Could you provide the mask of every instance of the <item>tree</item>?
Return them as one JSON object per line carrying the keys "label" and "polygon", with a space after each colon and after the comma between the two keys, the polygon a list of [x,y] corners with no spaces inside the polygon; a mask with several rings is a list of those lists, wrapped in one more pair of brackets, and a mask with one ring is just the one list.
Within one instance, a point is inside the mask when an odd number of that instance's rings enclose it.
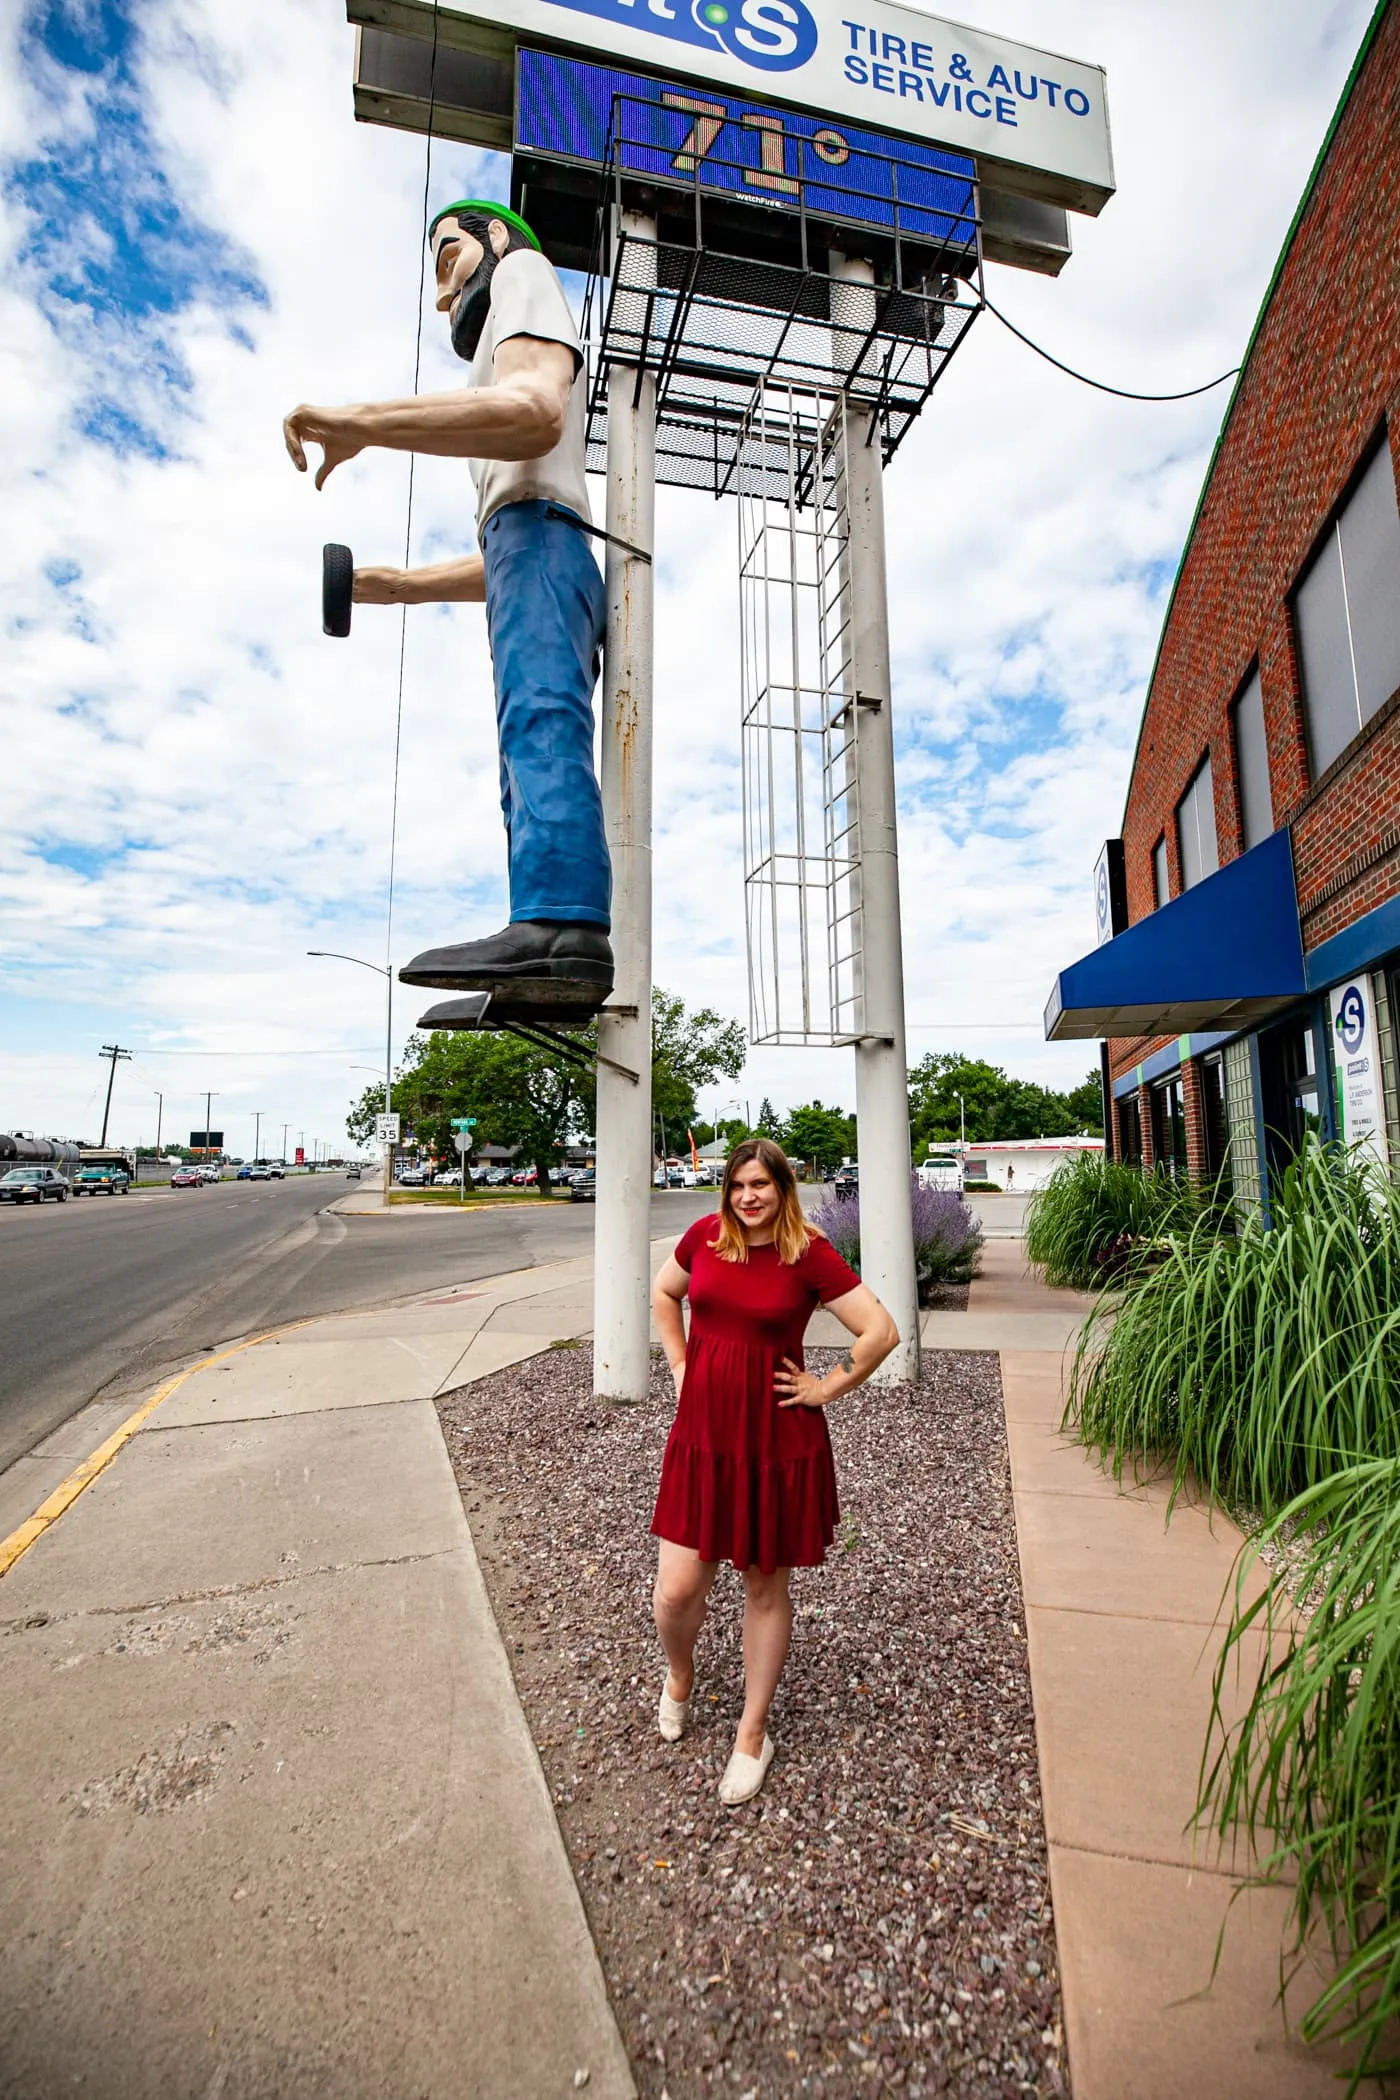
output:
{"label": "tree", "polygon": [[954,1053],[929,1053],[910,1073],[910,1117],[914,1156],[921,1159],[931,1144],[956,1143],[960,1134],[959,1092],[965,1112],[967,1137],[970,1143],[1072,1135],[1084,1130],[1102,1131],[1098,1074],[1068,1095],[1010,1077],[1002,1068]]}
{"label": "tree", "polygon": [[856,1150],[855,1119],[838,1108],[827,1108],[817,1100],[792,1110],[783,1125],[781,1141],[790,1158],[802,1160],[819,1172],[826,1167],[835,1167]]}
{"label": "tree", "polygon": [[765,1096],[760,1104],[757,1122],[754,1127],[756,1135],[767,1137],[776,1141],[781,1127],[780,1121],[769,1097]]}
{"label": "tree", "polygon": [[[393,1104],[420,1142],[440,1157],[453,1156],[452,1118],[476,1116],[475,1142],[519,1147],[523,1158],[536,1166],[541,1193],[548,1192],[550,1167],[556,1165],[567,1142],[586,1128],[585,1089],[591,1076],[552,1052],[500,1031],[439,1031],[409,1037],[402,1067],[393,1084]],[[369,1088],[346,1120],[351,1136],[365,1142],[383,1102],[383,1087]]]}
{"label": "tree", "polygon": [[[392,1091],[392,1106],[438,1156],[452,1156],[452,1118],[476,1115],[475,1142],[519,1146],[524,1157],[537,1166],[541,1191],[548,1188],[548,1173],[569,1140],[593,1130],[596,1122],[596,1077],[592,1067],[578,1066],[553,1051],[499,1031],[442,1031],[410,1037]],[[695,1090],[721,1077],[736,1077],[742,1069],[747,1046],[744,1028],[707,1008],[688,1014],[682,999],[657,988],[653,995],[653,1107],[679,1135],[695,1118]],[[347,1118],[347,1129],[358,1143],[368,1142],[385,1097],[383,1086],[367,1088]],[[596,1051],[596,1028],[570,1035],[582,1050]]]}

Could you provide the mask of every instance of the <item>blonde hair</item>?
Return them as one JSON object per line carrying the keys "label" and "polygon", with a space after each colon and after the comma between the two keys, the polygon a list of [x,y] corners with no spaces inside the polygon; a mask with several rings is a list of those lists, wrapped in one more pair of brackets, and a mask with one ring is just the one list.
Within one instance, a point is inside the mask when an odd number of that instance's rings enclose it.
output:
{"label": "blonde hair", "polygon": [[740,1142],[726,1160],[721,1192],[718,1233],[709,1244],[721,1260],[747,1262],[749,1248],[746,1235],[732,1208],[732,1191],[735,1174],[750,1163],[758,1163],[767,1171],[779,1192],[780,1206],[773,1237],[781,1261],[788,1266],[798,1262],[806,1252],[814,1235],[801,1209],[795,1173],[782,1148],[770,1139],[754,1138]]}

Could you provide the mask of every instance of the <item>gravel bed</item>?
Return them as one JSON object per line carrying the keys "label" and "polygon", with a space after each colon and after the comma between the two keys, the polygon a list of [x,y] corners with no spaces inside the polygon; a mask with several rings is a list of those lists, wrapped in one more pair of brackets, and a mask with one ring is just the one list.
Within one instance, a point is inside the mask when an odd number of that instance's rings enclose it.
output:
{"label": "gravel bed", "polygon": [[690,2100],[722,2092],[743,2100],[840,2100],[861,2094],[1060,2095],[1066,2092],[1059,1991],[997,1359],[980,1353],[932,1355],[919,1387],[861,1390],[831,1410],[843,1523],[824,1569],[797,1571],[795,1643],[771,1718],[778,1755],[764,1792],[742,1811],[724,1811],[716,1795],[741,1707],[740,1579],[722,1568],[697,1654],[696,1722],[679,1745],[662,1744],[654,1724],[664,1665],[649,1614],[655,1547],[647,1529],[674,1399],[659,1355],[645,1405],[611,1409],[592,1401],[588,1349],[562,1346],[438,1401],[443,1428],[526,1714],[537,1742],[639,2088],[646,2100]]}

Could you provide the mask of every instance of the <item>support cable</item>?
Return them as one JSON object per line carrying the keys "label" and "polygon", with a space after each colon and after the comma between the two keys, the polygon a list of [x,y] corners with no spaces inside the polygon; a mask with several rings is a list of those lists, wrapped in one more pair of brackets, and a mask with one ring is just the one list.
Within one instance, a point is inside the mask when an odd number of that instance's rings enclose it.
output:
{"label": "support cable", "polygon": [[1184,400],[1210,391],[1239,374],[1241,367],[1234,367],[1202,385],[1173,393],[1148,393],[1124,389],[1093,379],[1065,363],[1037,344],[1002,313],[984,293],[983,304],[1014,336],[1041,358],[1072,378],[1096,390],[1125,399],[1144,402],[1163,403]]}
{"label": "support cable", "polygon": [[[423,300],[426,277],[426,247],[431,178],[436,69],[438,56],[439,0],[433,0],[433,22],[419,252],[420,259],[416,335],[412,393],[415,398],[419,391],[423,337]],[[391,823],[386,912],[386,965],[392,998],[392,932],[394,900],[402,725],[408,602],[402,608],[391,798]],[[416,454],[410,450],[403,567],[408,568],[411,549],[415,482]],[[386,1113],[391,1105],[386,1093]]]}

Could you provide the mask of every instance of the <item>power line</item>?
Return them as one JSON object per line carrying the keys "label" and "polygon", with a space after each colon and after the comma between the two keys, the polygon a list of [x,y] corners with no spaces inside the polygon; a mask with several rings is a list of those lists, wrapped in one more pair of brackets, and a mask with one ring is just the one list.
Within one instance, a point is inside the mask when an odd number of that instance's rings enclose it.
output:
{"label": "power line", "polygon": [[[435,102],[435,80],[438,55],[439,1],[434,0],[419,256],[418,300],[412,394],[416,398],[420,386],[425,280]],[[389,998],[392,1003],[392,930],[396,861],[397,827],[408,601],[402,607],[398,671],[391,809],[391,832],[386,905],[386,974],[389,978]],[[403,568],[408,568],[411,546],[417,454],[410,450]],[[386,1111],[389,1081],[386,1075]]]}
{"label": "power line", "polygon": [[1019,340],[1036,354],[1065,374],[1090,387],[1120,398],[1144,402],[1167,403],[1191,398],[1212,390],[1231,378],[1238,376],[1241,367],[1235,367],[1202,385],[1173,393],[1148,393],[1120,388],[1089,377],[1056,357],[1034,341],[1006,316],[983,294],[983,304]]}

